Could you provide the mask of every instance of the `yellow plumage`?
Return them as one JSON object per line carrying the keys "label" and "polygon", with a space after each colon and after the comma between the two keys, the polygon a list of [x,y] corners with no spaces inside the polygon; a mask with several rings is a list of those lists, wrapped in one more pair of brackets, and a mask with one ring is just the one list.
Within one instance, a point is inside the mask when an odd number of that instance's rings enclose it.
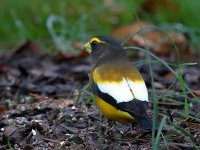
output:
{"label": "yellow plumage", "polygon": [[97,81],[98,83],[111,82],[121,82],[123,78],[127,78],[135,82],[141,83],[139,82],[144,82],[142,77],[136,68],[130,63],[125,63],[117,62],[113,64],[112,63],[108,64],[105,64],[98,67],[93,70],[93,73],[92,71],[94,81]]}
{"label": "yellow plumage", "polygon": [[146,86],[142,77],[138,71],[133,64],[131,64],[124,52],[124,50],[119,43],[110,38],[105,37],[101,38],[94,37],[83,47],[91,54],[92,62],[92,69],[90,73],[90,81],[91,89],[94,95],[97,105],[103,114],[107,119],[112,120],[123,123],[134,123],[136,120],[140,127],[143,131],[148,132],[152,127],[152,123],[151,119],[147,116],[146,110],[148,103],[148,94]]}
{"label": "yellow plumage", "polygon": [[[144,82],[141,76],[137,70],[133,65],[128,64],[114,64],[116,65],[109,64],[105,64],[93,70],[90,75],[90,79],[91,83],[92,81],[98,84],[98,83],[105,84],[110,84],[108,83],[116,84],[116,86],[120,85],[121,82],[124,77],[126,77],[134,80],[137,82]],[[96,102],[97,106],[98,106],[102,113],[107,119],[115,121],[122,123],[134,123],[135,120],[134,119],[130,114],[124,111],[122,111],[111,105],[104,100],[103,100],[99,97],[96,95],[94,95]],[[130,72],[134,71],[135,73],[133,74]],[[127,69],[127,65],[129,66],[129,69]]]}
{"label": "yellow plumage", "polygon": [[134,119],[129,113],[122,111],[111,105],[97,96],[94,95],[96,102],[97,105],[100,109],[102,113],[107,119],[115,121],[122,123],[134,123],[135,121]]}

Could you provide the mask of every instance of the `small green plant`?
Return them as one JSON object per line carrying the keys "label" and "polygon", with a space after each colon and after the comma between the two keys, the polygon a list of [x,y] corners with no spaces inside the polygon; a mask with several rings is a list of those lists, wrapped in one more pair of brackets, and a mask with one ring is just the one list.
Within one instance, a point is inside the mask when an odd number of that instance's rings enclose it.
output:
{"label": "small green plant", "polygon": [[[198,99],[192,92],[188,86],[185,83],[180,70],[183,67],[189,65],[194,65],[197,63],[188,63],[180,64],[180,60],[178,51],[175,44],[174,43],[167,35],[167,34],[163,32],[160,28],[154,27],[146,27],[135,33],[125,40],[124,43],[128,41],[130,38],[131,37],[144,30],[147,28],[153,28],[158,30],[164,33],[173,44],[175,49],[177,53],[177,64],[171,64],[164,61],[158,57],[153,54],[153,53],[149,51],[148,46],[149,45],[146,45],[146,49],[143,49],[135,46],[125,47],[125,49],[130,50],[136,50],[144,52],[146,55],[147,53],[147,61],[141,63],[149,63],[150,74],[151,76],[152,88],[153,98],[152,96],[153,108],[153,121],[152,140],[152,145],[153,149],[159,149],[160,141],[160,137],[162,134],[163,138],[164,139],[165,139],[163,134],[162,133],[162,128],[166,125],[171,129],[172,128],[168,125],[173,125],[171,124],[166,124],[167,122],[167,116],[164,116],[162,119],[161,123],[157,122],[158,118],[159,109],[158,104],[159,97],[156,93],[156,90],[154,86],[154,82],[152,66],[155,63],[160,63],[164,65],[166,67],[175,75],[176,79],[172,83],[167,90],[169,90],[174,84],[177,80],[180,82],[181,86],[183,92],[182,93],[185,99],[184,105],[185,111],[185,119],[187,120],[189,117],[189,108],[188,104],[187,95],[188,92],[194,96],[196,100]],[[188,136],[188,131],[182,128],[182,130],[181,130],[183,135]],[[193,140],[189,140],[193,145],[195,148],[195,143]],[[173,67],[177,70],[177,72],[171,67]],[[162,97],[167,96],[167,95],[163,94]],[[177,129],[176,132],[178,132],[178,129],[176,128]],[[157,131],[157,136],[156,133],[156,129]],[[154,59],[156,60],[152,60],[152,58]],[[165,141],[164,141],[165,143],[167,142]],[[177,100],[172,100],[175,101]]]}
{"label": "small green plant", "polygon": [[87,103],[89,105],[94,104],[94,97],[90,91],[89,93],[89,86],[90,88],[89,84],[90,83],[87,84],[80,90],[78,95],[75,99],[76,103],[79,104],[83,103],[82,99],[83,101],[83,96],[87,97],[86,101],[86,105]]}
{"label": "small green plant", "polygon": [[7,145],[8,143],[9,150],[13,150],[12,145],[10,141],[11,140],[7,140]]}

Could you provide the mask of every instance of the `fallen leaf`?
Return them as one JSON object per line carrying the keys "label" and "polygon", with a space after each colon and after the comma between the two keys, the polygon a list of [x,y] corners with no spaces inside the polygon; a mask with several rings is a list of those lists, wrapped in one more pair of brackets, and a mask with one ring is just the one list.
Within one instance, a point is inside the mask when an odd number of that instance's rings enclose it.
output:
{"label": "fallen leaf", "polygon": [[165,79],[174,78],[176,76],[171,72],[167,73],[163,78]]}
{"label": "fallen leaf", "polygon": [[157,12],[155,11],[159,8],[163,8],[161,9],[171,11],[177,12],[178,8],[179,10],[179,6],[175,1],[169,0],[161,0],[163,1],[157,0],[145,0],[141,6],[142,11],[144,11],[148,13],[152,13]]}
{"label": "fallen leaf", "polygon": [[33,93],[29,93],[29,95],[36,99],[43,100],[53,100],[51,98],[41,95],[40,95]]}
{"label": "fallen leaf", "polygon": [[25,41],[24,41],[20,43],[16,46],[13,48],[13,55],[15,55],[21,53],[28,53],[32,55],[33,56],[41,56],[41,53],[42,51],[40,47],[36,42],[29,40]]}
{"label": "fallen leaf", "polygon": [[[200,90],[196,90],[191,92],[193,93],[193,94],[199,98],[200,98]],[[194,98],[194,97],[191,93],[187,93],[187,96],[190,98]]]}
{"label": "fallen leaf", "polygon": [[1,106],[0,109],[0,114],[4,113],[7,109],[6,108]]}
{"label": "fallen leaf", "polygon": [[5,69],[4,68],[1,64],[0,66],[0,73],[3,73]]}
{"label": "fallen leaf", "polygon": [[15,143],[19,143],[21,141],[22,137],[21,135],[18,127],[13,125],[9,125],[9,126],[4,127],[3,136],[5,141],[9,140],[11,142]]}
{"label": "fallen leaf", "polygon": [[119,40],[123,40],[128,37],[132,34],[137,32],[143,28],[151,25],[151,24],[144,21],[139,21],[141,22],[134,22],[133,24],[121,27],[119,27],[112,31],[111,36],[116,39]]}
{"label": "fallen leaf", "polygon": [[89,57],[89,53],[83,50],[77,52],[73,51],[61,52],[60,51],[56,57],[56,60],[60,60],[59,61],[63,60],[68,61],[78,59],[82,59],[87,57],[88,55]]}

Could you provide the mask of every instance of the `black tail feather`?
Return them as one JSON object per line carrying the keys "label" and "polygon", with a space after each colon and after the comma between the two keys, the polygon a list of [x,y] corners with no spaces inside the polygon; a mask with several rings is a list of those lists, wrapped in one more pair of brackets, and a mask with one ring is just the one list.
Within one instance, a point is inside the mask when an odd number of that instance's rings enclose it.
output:
{"label": "black tail feather", "polygon": [[140,128],[143,132],[150,132],[152,129],[152,121],[147,114],[145,117],[134,116],[134,118],[138,124]]}

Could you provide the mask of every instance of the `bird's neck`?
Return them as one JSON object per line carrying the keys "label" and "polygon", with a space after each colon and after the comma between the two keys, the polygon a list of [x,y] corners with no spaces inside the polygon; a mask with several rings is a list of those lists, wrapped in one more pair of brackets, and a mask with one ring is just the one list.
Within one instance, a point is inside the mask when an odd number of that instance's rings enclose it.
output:
{"label": "bird's neck", "polygon": [[100,56],[98,61],[93,61],[92,64],[93,64],[92,69],[93,69],[102,65],[111,66],[112,68],[113,65],[117,66],[121,66],[122,62],[124,64],[125,63],[129,63],[128,58],[109,58],[101,57],[103,58],[102,60]]}

